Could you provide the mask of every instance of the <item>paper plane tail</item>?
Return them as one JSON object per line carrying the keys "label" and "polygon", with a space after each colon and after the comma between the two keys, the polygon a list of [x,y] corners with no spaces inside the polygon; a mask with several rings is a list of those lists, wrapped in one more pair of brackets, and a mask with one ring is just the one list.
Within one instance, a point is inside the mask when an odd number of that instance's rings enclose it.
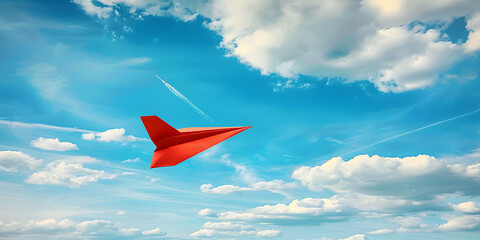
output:
{"label": "paper plane tail", "polygon": [[147,131],[150,138],[155,145],[158,145],[161,139],[178,135],[182,134],[177,130],[156,116],[141,116],[141,119]]}

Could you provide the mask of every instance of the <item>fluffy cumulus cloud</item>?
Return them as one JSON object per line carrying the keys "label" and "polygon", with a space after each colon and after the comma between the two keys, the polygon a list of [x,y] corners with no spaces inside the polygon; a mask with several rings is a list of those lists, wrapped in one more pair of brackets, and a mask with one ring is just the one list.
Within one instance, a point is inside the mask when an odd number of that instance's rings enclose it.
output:
{"label": "fluffy cumulus cloud", "polygon": [[199,216],[209,217],[213,217],[217,215],[216,214],[212,209],[206,208],[205,209],[201,209],[198,213]]}
{"label": "fluffy cumulus cloud", "polygon": [[323,222],[329,222],[344,221],[350,218],[354,211],[347,206],[343,205],[335,198],[306,198],[301,200],[294,200],[288,204],[266,205],[246,210],[247,211],[228,211],[218,213],[217,218],[226,221],[249,221],[267,223],[281,225],[287,224],[292,225],[299,225]]}
{"label": "fluffy cumulus cloud", "polygon": [[[46,185],[48,184],[53,185],[67,186],[68,187],[73,188],[77,187],[98,181],[104,179],[114,179],[117,175],[104,172],[103,170],[98,170],[86,168],[84,167],[81,159],[76,159],[79,161],[65,160],[60,160],[47,164],[43,170],[34,173],[29,176],[26,180],[26,182],[31,184]],[[91,158],[87,158],[85,162],[91,162]]]}
{"label": "fluffy cumulus cloud", "polygon": [[31,145],[34,147],[46,150],[59,151],[79,150],[78,149],[77,145],[69,142],[60,142],[58,138],[46,138],[40,137],[36,139],[31,141]]}
{"label": "fluffy cumulus cloud", "polygon": [[16,172],[22,169],[36,169],[40,167],[43,160],[39,160],[32,157],[27,154],[17,151],[0,151],[0,170],[3,171],[12,172]]}
{"label": "fluffy cumulus cloud", "polygon": [[421,218],[417,217],[396,217],[390,220],[400,225],[396,232],[438,232],[451,231],[455,232],[464,231],[480,231],[480,215],[465,215],[461,216],[455,215],[445,215],[439,218],[444,219],[444,223],[433,225],[428,224],[424,222]]}
{"label": "fluffy cumulus cloud", "polygon": [[438,225],[438,230],[443,231],[467,231],[480,230],[480,216],[448,216],[443,218],[448,221],[447,222],[439,226]]}
{"label": "fluffy cumulus cloud", "polygon": [[268,238],[276,237],[280,235],[282,231],[276,230],[258,230],[252,226],[241,223],[227,222],[206,222],[203,226],[203,228],[195,232],[190,234],[190,236],[195,237],[221,237],[246,236],[255,237],[253,236]]}
{"label": "fluffy cumulus cloud", "polygon": [[441,194],[448,194],[479,195],[480,177],[478,173],[480,164],[467,165],[459,164],[449,164],[444,160],[425,155],[419,155],[414,157],[396,158],[363,155],[359,155],[348,161],[338,157],[332,159],[319,166],[311,167],[303,166],[293,172],[292,176],[313,191],[331,190],[338,193],[356,193],[368,195],[389,196],[415,200],[427,200],[432,199]]}
{"label": "fluffy cumulus cloud", "polygon": [[[222,39],[220,44],[227,52],[227,56],[237,57],[241,62],[259,70],[264,74],[277,74],[289,79],[276,87],[309,87],[303,83],[296,84],[295,78],[300,74],[346,81],[368,80],[377,86],[380,91],[389,92],[399,92],[428,87],[440,81],[443,74],[464,59],[470,57],[480,49],[480,6],[476,0],[436,1],[396,0],[391,1],[369,0],[358,1],[340,0],[317,1],[313,0],[268,0],[259,2],[254,0],[231,1],[227,0],[194,1],[184,0],[98,0],[76,0],[88,14],[95,15],[101,18],[112,8],[123,6],[129,8],[132,13],[141,16],[173,16],[188,22],[200,14],[207,19],[205,26],[220,35]],[[468,37],[464,42],[453,42],[443,31],[453,20],[461,17],[465,18]]]}
{"label": "fluffy cumulus cloud", "polygon": [[53,219],[47,219],[45,220],[33,220],[25,222],[18,222],[14,221],[6,222],[0,221],[0,235],[10,237],[15,237],[28,236],[31,238],[45,237],[47,236],[61,238],[89,238],[93,237],[112,238],[127,238],[147,236],[153,236],[151,235],[162,236],[166,234],[166,233],[158,229],[147,230],[143,232],[135,228],[125,228],[116,223],[105,220],[90,220],[77,223],[68,219],[59,220]]}
{"label": "fluffy cumulus cloud", "polygon": [[464,202],[457,204],[452,204],[451,207],[456,211],[469,214],[475,214],[480,213],[480,203],[471,201],[466,201],[468,202]]}
{"label": "fluffy cumulus cloud", "polygon": [[124,143],[138,141],[142,141],[147,140],[143,138],[139,138],[131,135],[125,135],[125,129],[121,128],[117,128],[119,129],[110,129],[103,132],[95,133],[88,133],[82,134],[82,139],[87,140],[96,140],[100,142],[120,142]]}
{"label": "fluffy cumulus cloud", "polygon": [[258,231],[256,235],[259,237],[263,237],[270,238],[276,237],[281,235],[281,231],[279,230],[265,230],[261,231]]}
{"label": "fluffy cumulus cloud", "polygon": [[205,193],[225,194],[229,194],[234,192],[253,191],[268,191],[278,193],[282,193],[283,190],[292,189],[297,187],[297,183],[286,183],[281,180],[275,180],[267,182],[259,182],[250,184],[248,187],[242,187],[231,185],[222,185],[214,188],[212,184],[204,184],[200,186],[201,191]]}
{"label": "fluffy cumulus cloud", "polygon": [[367,239],[366,235],[362,234],[355,234],[357,235],[353,235],[342,240],[365,240]]}
{"label": "fluffy cumulus cloud", "polygon": [[398,224],[400,227],[395,231],[398,232],[407,232],[434,231],[434,227],[423,222],[423,220],[419,217],[409,216],[405,217],[403,216],[399,216],[389,220],[391,221]]}
{"label": "fluffy cumulus cloud", "polygon": [[[294,200],[288,203],[269,204],[245,210],[225,211],[214,211],[210,209],[202,209],[198,214],[208,219],[239,223],[254,223],[280,225],[299,225],[318,224],[351,220],[355,216],[374,218],[384,218],[398,225],[396,229],[373,229],[367,234],[387,234],[395,232],[469,231],[477,230],[480,226],[474,222],[478,219],[480,206],[478,202],[470,201],[461,202],[457,204],[448,203],[452,196],[457,200],[479,195],[478,190],[480,186],[480,164],[469,161],[456,161],[459,159],[439,159],[426,155],[421,155],[410,157],[387,157],[360,155],[346,161],[338,157],[330,160],[319,166],[310,167],[304,166],[297,169],[292,173],[292,177],[313,191],[333,195],[327,198],[307,198]],[[214,188],[210,185],[203,185],[202,191],[209,193],[229,193],[237,191],[254,191],[256,186],[269,186],[268,181],[258,185],[251,184],[247,187],[241,187],[230,185],[225,185]],[[434,225],[426,224],[423,220],[425,211],[436,212],[445,212],[453,210],[465,216],[454,215],[441,217],[447,221],[441,224]],[[213,237],[217,231],[205,226],[194,234]],[[366,235],[358,234],[346,239],[364,239]],[[258,187],[263,190],[267,188]]]}

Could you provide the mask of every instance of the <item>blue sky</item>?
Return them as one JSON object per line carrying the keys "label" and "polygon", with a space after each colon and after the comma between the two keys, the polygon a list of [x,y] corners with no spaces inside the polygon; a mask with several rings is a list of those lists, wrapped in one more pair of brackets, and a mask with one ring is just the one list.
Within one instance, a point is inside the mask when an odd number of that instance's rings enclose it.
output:
{"label": "blue sky", "polygon": [[[480,110],[479,80],[480,9],[474,0],[430,1],[280,1],[62,0],[46,1],[8,0],[0,2],[0,238],[23,239],[120,239],[267,239],[475,239],[480,237]],[[175,127],[254,126],[232,138],[174,167],[149,169],[154,144],[150,142],[139,116],[156,115]],[[211,122],[169,91],[155,74],[167,81],[211,118]]]}

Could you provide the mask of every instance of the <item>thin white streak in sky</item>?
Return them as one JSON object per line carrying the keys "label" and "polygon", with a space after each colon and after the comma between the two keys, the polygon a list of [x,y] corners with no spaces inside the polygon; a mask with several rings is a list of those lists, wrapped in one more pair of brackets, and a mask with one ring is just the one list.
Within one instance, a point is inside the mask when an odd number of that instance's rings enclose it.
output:
{"label": "thin white streak in sky", "polygon": [[200,109],[196,106],[187,98],[172,86],[166,82],[157,75],[155,75],[156,77],[162,81],[173,94],[189,105],[201,115],[210,122],[212,123],[215,121],[212,119]]}
{"label": "thin white streak in sky", "polygon": [[60,131],[71,132],[92,133],[98,133],[100,132],[88,130],[75,128],[69,127],[65,127],[49,125],[37,123],[27,123],[15,121],[1,120],[0,121],[0,125],[6,125],[9,127],[31,128],[37,128],[53,130]]}
{"label": "thin white streak in sky", "polygon": [[480,109],[476,109],[476,110],[457,116],[447,119],[437,122],[418,128],[410,131],[393,136],[376,142],[359,148],[353,150],[340,155],[341,156],[354,152],[385,142],[389,141],[393,139],[413,133],[427,128],[441,124],[447,122],[460,118],[473,114],[480,111]]}

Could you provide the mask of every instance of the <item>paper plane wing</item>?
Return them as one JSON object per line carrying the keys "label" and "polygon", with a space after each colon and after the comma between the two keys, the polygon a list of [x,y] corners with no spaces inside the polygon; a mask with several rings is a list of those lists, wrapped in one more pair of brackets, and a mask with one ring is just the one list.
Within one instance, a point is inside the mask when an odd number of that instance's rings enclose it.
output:
{"label": "paper plane wing", "polygon": [[154,151],[151,166],[150,168],[173,166],[227,139],[251,127],[236,127],[234,128],[195,128],[181,129],[178,131],[182,132],[182,135],[164,139],[157,145],[158,149]]}
{"label": "paper plane wing", "polygon": [[153,154],[151,168],[170,166],[173,166],[233,136],[251,127],[198,127],[179,129],[177,130],[156,116],[141,116],[141,119],[146,129],[151,140],[157,147]]}

